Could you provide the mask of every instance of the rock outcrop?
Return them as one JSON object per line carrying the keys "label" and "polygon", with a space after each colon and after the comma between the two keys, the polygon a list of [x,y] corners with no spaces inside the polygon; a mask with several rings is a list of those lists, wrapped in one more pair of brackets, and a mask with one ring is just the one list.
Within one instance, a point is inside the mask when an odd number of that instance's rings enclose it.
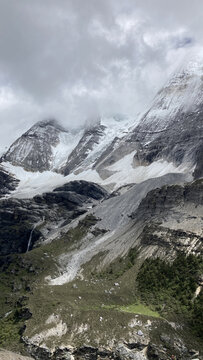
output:
{"label": "rock outcrop", "polygon": [[[92,204],[106,197],[109,194],[103,188],[96,184],[83,181],[73,181],[49,193],[45,193],[40,196],[36,196],[32,199],[18,199],[10,198],[0,200],[0,251],[1,255],[6,255],[12,253],[19,253],[26,252],[31,233],[32,233],[29,249],[31,249],[36,241],[42,236],[43,227],[45,232],[46,227],[50,229],[62,226],[64,222],[67,224],[73,219],[87,211],[88,205]],[[41,225],[41,229],[39,231],[37,227],[33,228],[35,224]]]}
{"label": "rock outcrop", "polygon": [[178,185],[166,186],[150,191],[147,195],[141,202],[137,210],[131,216],[135,221],[136,226],[142,222],[143,230],[138,240],[139,248],[142,254],[145,253],[149,256],[158,256],[167,258],[170,260],[174,259],[176,253],[180,251],[184,252],[188,254],[202,255],[203,237],[202,229],[203,227],[202,215],[203,211],[203,180],[197,180],[193,182],[183,185]]}
{"label": "rock outcrop", "polygon": [[4,169],[1,166],[0,168],[0,198],[4,196],[14,190],[17,186],[19,182],[17,179],[16,179]]}
{"label": "rock outcrop", "polygon": [[[147,344],[137,343],[126,343],[120,342],[112,348],[94,347],[85,345],[79,348],[69,347],[59,347],[52,351],[46,348],[40,347],[27,343],[27,348],[31,355],[37,360],[97,360],[101,359],[128,360],[166,360],[170,359],[189,360],[201,360],[201,358],[198,351],[188,349],[186,345],[178,338],[174,339],[163,334],[159,345],[149,342]],[[199,358],[194,358],[195,354]],[[24,340],[26,344],[26,339],[24,339]]]}

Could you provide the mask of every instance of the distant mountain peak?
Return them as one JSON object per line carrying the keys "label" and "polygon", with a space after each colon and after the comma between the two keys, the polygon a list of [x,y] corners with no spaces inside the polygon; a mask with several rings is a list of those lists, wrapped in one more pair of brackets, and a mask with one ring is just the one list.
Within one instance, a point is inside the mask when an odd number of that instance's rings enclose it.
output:
{"label": "distant mountain peak", "polygon": [[52,148],[58,144],[60,140],[60,134],[68,132],[54,119],[50,119],[48,120],[39,121],[35,124],[12,144],[8,150],[3,156],[1,160],[3,161],[7,161],[14,165],[18,166],[22,166],[25,170],[32,171],[43,171],[50,170],[51,166],[52,155],[53,153]]}

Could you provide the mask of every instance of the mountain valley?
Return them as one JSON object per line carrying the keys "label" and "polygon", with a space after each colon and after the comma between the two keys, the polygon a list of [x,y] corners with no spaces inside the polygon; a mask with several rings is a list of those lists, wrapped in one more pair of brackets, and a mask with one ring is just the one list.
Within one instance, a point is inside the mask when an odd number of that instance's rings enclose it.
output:
{"label": "mountain valley", "polygon": [[93,124],[74,130],[64,128],[55,120],[44,120],[36,123],[11,145],[0,161],[0,268],[0,347],[39,360],[109,359],[122,360],[166,360],[170,359],[189,360],[203,359],[203,291],[202,234],[203,224],[203,141],[203,68],[201,55],[184,63],[157,94],[148,111],[136,119],[119,116],[98,119]]}

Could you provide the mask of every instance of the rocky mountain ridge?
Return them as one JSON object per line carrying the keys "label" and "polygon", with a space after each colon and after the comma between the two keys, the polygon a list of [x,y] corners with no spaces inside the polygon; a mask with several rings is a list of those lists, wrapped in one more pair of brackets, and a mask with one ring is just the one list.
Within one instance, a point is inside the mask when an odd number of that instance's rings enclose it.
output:
{"label": "rocky mountain ridge", "polygon": [[154,359],[167,360],[173,355],[180,360],[202,359],[202,300],[203,183],[202,179],[203,69],[200,58],[191,60],[172,77],[156,96],[148,112],[132,125],[126,120],[104,119],[83,131],[69,132],[53,120],[40,121],[18,139],[1,159],[0,176],[0,290],[2,295],[0,301],[0,345],[11,350],[26,352],[37,360],[82,359],[150,360]]}
{"label": "rocky mountain ridge", "polygon": [[159,159],[165,159],[172,162],[178,166],[183,164],[190,169],[195,168],[194,173],[194,177],[201,177],[202,161],[202,135],[203,131],[202,124],[202,106],[203,100],[202,96],[203,82],[203,77],[202,58],[191,60],[180,70],[172,76],[164,87],[159,91],[154,100],[151,107],[141,119],[138,125],[117,144],[105,157],[102,153],[99,161],[100,166],[107,166],[117,161],[127,148],[127,152],[135,151],[134,160],[136,165],[142,165],[146,166]]}
{"label": "rocky mountain ridge", "polygon": [[[203,101],[202,96],[203,80],[202,57],[188,60],[185,65],[174,74],[156,96],[149,110],[138,119],[129,122],[128,119],[119,120],[115,118],[103,119],[83,130],[72,132],[64,129],[55,120],[47,120],[38,123],[19,138],[1,158],[2,166],[12,164],[15,173],[15,166],[21,166],[27,171],[38,172],[42,173],[46,171],[56,172],[63,175],[69,180],[83,179],[97,182],[103,185],[119,186],[132,182],[139,182],[146,179],[148,169],[152,178],[156,173],[156,167],[160,166],[157,175],[165,169],[167,164],[171,167],[171,171],[176,172],[191,173],[196,178],[202,177],[202,154],[203,144],[202,133]],[[127,170],[129,174],[129,181],[125,176]],[[18,170],[14,176],[18,176]]]}
{"label": "rocky mountain ridge", "polygon": [[91,167],[100,153],[105,150],[108,145],[114,138],[117,133],[126,133],[127,130],[126,125],[127,124],[126,119],[123,123],[112,118],[101,120],[95,124],[87,126],[82,130],[80,128],[74,131],[66,130],[55,120],[48,120],[40,121],[35,124],[31,128],[12,144],[8,151],[1,157],[1,162],[8,162],[15,166],[22,166],[27,171],[38,172],[49,171],[55,171],[67,175],[76,169],[83,168],[83,170],[87,168],[88,161]]}

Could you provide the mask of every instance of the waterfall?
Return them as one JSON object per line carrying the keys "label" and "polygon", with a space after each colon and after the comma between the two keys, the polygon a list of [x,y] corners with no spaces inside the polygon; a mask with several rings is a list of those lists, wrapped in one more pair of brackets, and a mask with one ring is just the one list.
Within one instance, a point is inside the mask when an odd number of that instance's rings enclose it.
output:
{"label": "waterfall", "polygon": [[32,238],[33,233],[36,227],[41,225],[45,220],[45,218],[43,215],[43,219],[39,221],[40,222],[34,224],[30,233],[30,234],[29,238],[26,252],[28,252],[31,244]]}
{"label": "waterfall", "polygon": [[30,233],[30,234],[29,238],[26,252],[28,252],[30,247],[32,238],[33,232],[37,224],[34,224]]}

